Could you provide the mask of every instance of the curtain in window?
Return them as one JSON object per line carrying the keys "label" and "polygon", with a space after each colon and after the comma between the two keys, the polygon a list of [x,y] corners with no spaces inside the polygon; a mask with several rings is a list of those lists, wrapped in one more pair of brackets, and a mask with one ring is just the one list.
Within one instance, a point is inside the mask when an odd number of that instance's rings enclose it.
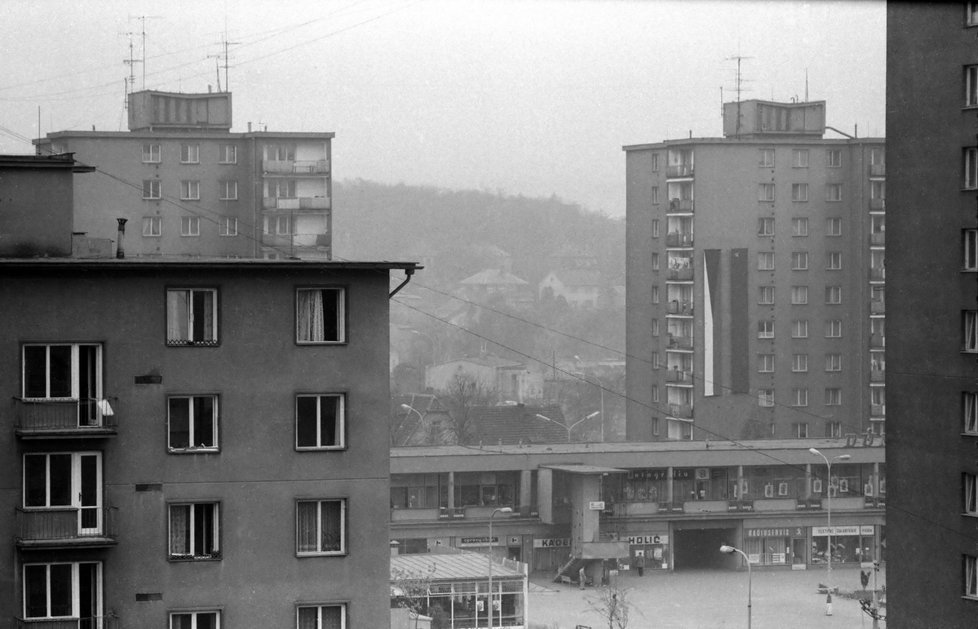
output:
{"label": "curtain in window", "polygon": [[322,551],[342,551],[342,503],[339,501],[322,501]]}
{"label": "curtain in window", "polygon": [[976,321],[978,321],[978,312],[974,311],[965,311],[965,333],[964,346],[966,350],[974,350],[978,349],[978,329],[976,329]]}
{"label": "curtain in window", "polygon": [[324,396],[320,398],[320,446],[338,446],[337,416],[340,398],[336,396]]}
{"label": "curtain in window", "polygon": [[322,629],[343,629],[342,620],[342,608],[339,606],[322,607]]}
{"label": "curtain in window", "polygon": [[190,398],[171,398],[169,401],[169,448],[185,448],[190,447]]}
{"label": "curtain in window", "polygon": [[190,554],[189,542],[190,534],[190,505],[176,505],[170,507],[170,555],[186,555]]}
{"label": "curtain in window", "polygon": [[323,290],[299,290],[298,295],[298,304],[297,308],[298,320],[298,341],[321,342],[326,341],[324,330]]}
{"label": "curtain in window", "polygon": [[212,341],[216,340],[214,328],[214,306],[215,293],[210,290],[203,290],[199,291],[193,291],[193,340],[198,341]]}
{"label": "curtain in window", "polygon": [[189,291],[177,290],[172,290],[167,292],[167,342],[187,341],[190,337],[189,325],[190,299]]}
{"label": "curtain in window", "polygon": [[313,607],[300,607],[298,611],[298,629],[319,629],[318,616],[319,608]]}
{"label": "curtain in window", "polygon": [[317,552],[318,526],[318,512],[319,504],[316,502],[299,502],[297,506],[297,552]]}

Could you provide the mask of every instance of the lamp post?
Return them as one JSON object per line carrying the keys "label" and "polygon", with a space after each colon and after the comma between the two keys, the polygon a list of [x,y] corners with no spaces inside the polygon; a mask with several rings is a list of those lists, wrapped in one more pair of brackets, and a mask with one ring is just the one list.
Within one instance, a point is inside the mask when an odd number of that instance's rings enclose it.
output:
{"label": "lamp post", "polygon": [[751,563],[749,557],[741,550],[732,546],[726,545],[722,545],[720,548],[720,552],[728,554],[738,553],[743,557],[747,564],[748,572],[748,601],[747,605],[748,619],[747,628],[751,629],[752,597],[752,582]]}
{"label": "lamp post", "polygon": [[488,588],[489,592],[488,603],[488,625],[489,629],[493,627],[492,621],[493,615],[493,593],[492,574],[493,552],[493,536],[492,532],[493,518],[497,513],[502,513],[511,514],[513,511],[511,507],[501,507],[493,510],[489,517],[489,526],[488,579]]}
{"label": "lamp post", "polygon": [[[403,410],[408,411],[408,413],[413,412],[417,414],[419,419],[419,428],[423,430],[424,428],[424,415],[419,411],[412,406],[403,402],[399,407]],[[395,442],[396,438],[396,435],[394,430],[392,430],[391,438],[392,440],[392,445],[399,445]],[[411,435],[410,433],[407,438],[407,441],[410,441]],[[398,429],[401,427],[399,425]]]}
{"label": "lamp post", "polygon": [[570,443],[571,439],[571,433],[573,429],[580,424],[595,417],[600,414],[600,411],[595,411],[574,423],[568,426],[561,422],[559,422],[539,413],[534,415],[538,418],[556,424],[564,428],[567,432],[567,442]]}
{"label": "lamp post", "polygon": [[831,498],[831,466],[832,462],[837,460],[842,461],[851,459],[850,455],[846,454],[834,456],[830,459],[815,448],[810,448],[809,452],[822,458],[825,462],[827,468],[826,487],[827,532],[827,589],[826,608],[825,615],[832,616],[832,575],[831,571],[832,553]]}

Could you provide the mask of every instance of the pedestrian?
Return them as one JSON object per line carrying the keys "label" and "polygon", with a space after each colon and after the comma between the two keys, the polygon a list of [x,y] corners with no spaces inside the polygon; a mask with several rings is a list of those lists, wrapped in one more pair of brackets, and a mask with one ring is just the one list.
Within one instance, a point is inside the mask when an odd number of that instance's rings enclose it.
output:
{"label": "pedestrian", "polygon": [[636,567],[638,572],[638,576],[640,577],[644,576],[645,559],[644,556],[638,556],[636,559]]}
{"label": "pedestrian", "polygon": [[579,589],[585,589],[586,581],[586,575],[585,568],[582,566],[579,570]]}

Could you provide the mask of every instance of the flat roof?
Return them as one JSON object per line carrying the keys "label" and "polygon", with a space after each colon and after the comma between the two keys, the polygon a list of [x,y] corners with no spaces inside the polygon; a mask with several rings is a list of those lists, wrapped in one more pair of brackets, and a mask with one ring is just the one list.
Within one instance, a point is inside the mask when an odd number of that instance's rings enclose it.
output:
{"label": "flat roof", "polygon": [[837,138],[811,137],[799,134],[790,136],[767,135],[759,138],[760,133],[745,134],[746,137],[699,137],[670,139],[659,142],[623,145],[622,150],[626,152],[632,151],[668,148],[672,146],[719,145],[727,144],[734,145],[824,145],[885,144],[885,138],[875,137],[851,138]]}
{"label": "flat roof", "polygon": [[419,270],[425,268],[416,262],[398,261],[334,261],[312,260],[270,260],[253,258],[220,258],[168,256],[162,257],[102,258],[0,258],[0,269],[29,269],[33,270],[74,268],[83,269],[116,269],[120,270],[182,268],[232,269],[236,268],[263,269],[379,270],[401,269],[408,270]]}
{"label": "flat roof", "polygon": [[[423,553],[399,555],[390,558],[391,579],[396,580],[395,571],[402,571],[408,575],[426,575],[431,572],[431,582],[488,579],[488,560],[486,555],[480,553],[462,552],[457,554]],[[493,578],[522,578],[524,573],[515,569],[509,564],[493,561]]]}
{"label": "flat roof", "polygon": [[223,131],[212,127],[200,129],[184,127],[172,128],[163,127],[158,130],[114,131],[65,130],[47,133],[44,138],[31,140],[34,145],[44,144],[53,139],[70,138],[123,139],[154,138],[175,138],[182,137],[206,139],[245,139],[252,138],[261,139],[266,138],[307,139],[320,140],[331,139],[335,137],[335,132],[268,131],[235,132],[228,130]]}
{"label": "flat roof", "polygon": [[573,474],[590,475],[617,473],[625,473],[629,470],[618,468],[584,464],[576,465],[571,464],[567,465],[556,464],[552,465],[540,465],[541,468],[551,469]]}

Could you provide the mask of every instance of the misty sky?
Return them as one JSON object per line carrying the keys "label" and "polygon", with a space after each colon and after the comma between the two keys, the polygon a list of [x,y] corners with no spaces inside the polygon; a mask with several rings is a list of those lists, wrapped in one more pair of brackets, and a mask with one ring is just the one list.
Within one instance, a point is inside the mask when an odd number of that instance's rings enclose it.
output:
{"label": "misty sky", "polygon": [[[124,81],[128,75],[129,35],[134,32],[135,58],[141,58],[141,25],[146,24],[145,88],[173,91],[217,90],[217,60],[225,30],[231,43],[229,81],[234,97],[234,131],[245,131],[249,121],[275,131],[334,131],[334,177],[557,197],[613,215],[624,214],[624,157],[620,146],[682,137],[720,135],[721,86],[724,100],[735,100],[735,55],[743,56],[744,98],[805,99],[807,70],[809,99],[827,101],[827,124],[864,136],[884,135],[885,3],[815,1],[630,2],[606,0],[373,0],[274,2],[270,0],[168,1],[4,0],[0,34],[0,153],[32,153],[29,139],[41,133],[67,129],[125,130]],[[143,65],[136,63],[136,89],[143,89]]]}

